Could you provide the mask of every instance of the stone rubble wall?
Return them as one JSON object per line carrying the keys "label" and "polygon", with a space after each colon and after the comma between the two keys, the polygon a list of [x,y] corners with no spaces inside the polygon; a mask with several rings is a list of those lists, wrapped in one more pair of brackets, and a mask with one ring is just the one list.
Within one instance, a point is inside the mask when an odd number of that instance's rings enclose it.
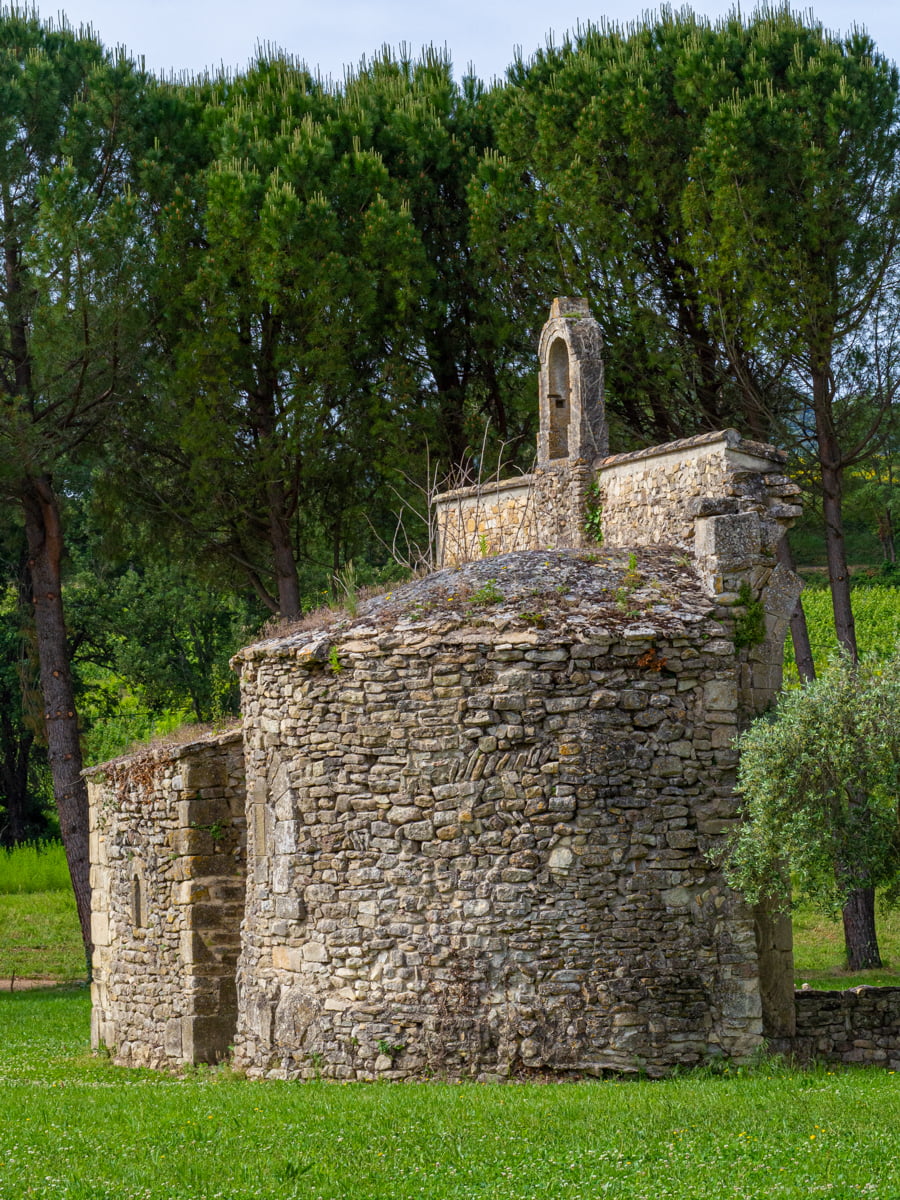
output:
{"label": "stone rubble wall", "polygon": [[526,475],[488,485],[480,485],[456,489],[443,494],[435,500],[436,546],[436,568],[454,566],[498,553],[538,548],[534,475]]}
{"label": "stone rubble wall", "polygon": [[782,473],[787,454],[772,447],[742,439],[736,431],[730,429],[606,459],[599,464],[599,499],[603,510],[603,544],[613,546],[663,545],[682,549],[693,556],[703,579],[713,594],[733,596],[745,580],[754,585],[751,572],[772,563],[776,544],[802,511],[794,502],[800,489]]}
{"label": "stone rubble wall", "polygon": [[585,532],[585,516],[594,472],[583,462],[577,461],[562,469],[538,468],[534,474],[535,509],[537,516],[535,549],[577,548],[594,544]]}
{"label": "stone rubble wall", "polygon": [[240,1014],[235,1064],[256,1076],[347,1079],[449,1077],[502,1078],[527,1071],[663,1071],[720,1054],[744,1059],[760,1045],[761,1019],[753,914],[728,890],[703,853],[735,820],[732,740],[738,721],[738,665],[725,616],[667,636],[644,623],[604,635],[457,627],[370,629],[329,640],[264,645],[242,652],[249,821],[247,909],[239,974]]}
{"label": "stone rubble wall", "polygon": [[502,553],[515,551],[552,548],[575,548],[585,545],[584,520],[593,473],[584,463],[538,468],[534,473],[499,482],[458,489],[444,493],[435,499],[436,547],[436,566],[440,568],[458,565]]}
{"label": "stone rubble wall", "polygon": [[747,442],[732,430],[724,430],[632,452],[608,457],[599,463],[601,495],[604,511],[604,536],[613,545],[662,544],[692,550],[694,545],[694,524],[698,516],[698,502],[708,499],[714,501],[735,496],[734,477],[737,470],[759,474],[783,466],[786,456],[773,448]]}
{"label": "stone rubble wall", "polygon": [[92,1044],[107,1047],[120,1065],[163,1067],[224,1058],[233,1039],[237,1013],[235,974],[244,904],[246,849],[245,784],[240,730],[190,744],[148,751],[89,770],[93,959]]}
{"label": "stone rubble wall", "polygon": [[775,448],[744,440],[732,429],[607,458],[590,465],[581,460],[540,469],[530,475],[445,493],[435,498],[438,566],[455,565],[514,550],[591,546],[593,542],[585,521],[594,504],[602,509],[602,542],[609,547],[670,546],[694,557],[710,590],[733,598],[751,571],[773,557],[775,545],[801,511],[793,502],[800,489],[782,474],[786,456]]}
{"label": "stone rubble wall", "polygon": [[795,995],[796,1015],[796,1032],[793,1038],[771,1040],[771,1049],[791,1055],[802,1062],[818,1061],[846,1065],[877,1065],[900,1071],[900,987],[861,986],[842,991],[798,990]]}

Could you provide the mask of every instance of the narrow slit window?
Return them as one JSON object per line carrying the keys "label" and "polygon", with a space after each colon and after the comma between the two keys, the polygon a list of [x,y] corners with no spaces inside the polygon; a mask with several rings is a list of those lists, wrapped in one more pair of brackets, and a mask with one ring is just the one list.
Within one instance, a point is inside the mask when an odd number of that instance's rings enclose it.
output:
{"label": "narrow slit window", "polygon": [[134,927],[141,928],[145,925],[146,915],[146,902],[144,882],[136,872],[132,880],[131,894],[132,922]]}

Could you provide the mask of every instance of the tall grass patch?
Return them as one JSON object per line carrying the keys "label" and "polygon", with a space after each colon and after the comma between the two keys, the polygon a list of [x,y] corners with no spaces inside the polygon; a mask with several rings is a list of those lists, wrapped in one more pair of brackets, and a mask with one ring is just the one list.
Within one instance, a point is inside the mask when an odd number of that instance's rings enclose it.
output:
{"label": "tall grass patch", "polygon": [[6,895],[71,890],[71,881],[62,843],[57,841],[29,843],[10,848],[0,848],[0,894]]}
{"label": "tall grass patch", "polygon": [[795,1072],[764,1063],[751,1070],[689,1073],[663,1082],[600,1080],[540,1085],[365,1084],[250,1082],[221,1070],[192,1071],[184,1080],[117,1068],[86,1055],[88,1000],[83,991],[0,995],[0,1200],[256,1200],[471,1200],[487,1196],[495,1200],[596,1200],[604,1196],[623,1200],[755,1200],[760,1197],[888,1200],[900,1194],[900,1086],[888,1072],[865,1070]]}
{"label": "tall grass patch", "polygon": [[0,979],[49,979],[64,981],[84,979],[86,971],[84,951],[73,890],[0,895]]}
{"label": "tall grass patch", "polygon": [[840,990],[865,984],[871,986],[900,986],[900,910],[885,911],[879,906],[876,912],[877,933],[883,968],[851,973],[846,965],[843,925],[840,917],[830,918],[804,904],[792,913],[795,978],[796,986],[801,987],[805,983],[815,989]]}
{"label": "tall grass patch", "polygon": [[[882,658],[892,653],[900,640],[900,587],[872,583],[868,586],[852,588],[851,599],[860,654]],[[829,657],[837,653],[838,645],[834,625],[831,594],[827,588],[807,587],[802,594],[802,602],[807,621],[813,655],[818,671],[826,666]],[[792,685],[798,682],[792,640],[789,634],[785,646],[785,682]]]}

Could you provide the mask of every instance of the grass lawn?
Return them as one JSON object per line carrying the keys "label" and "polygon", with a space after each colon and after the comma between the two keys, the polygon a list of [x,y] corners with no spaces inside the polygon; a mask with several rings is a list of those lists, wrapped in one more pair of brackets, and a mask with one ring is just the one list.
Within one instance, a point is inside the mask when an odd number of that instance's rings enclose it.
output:
{"label": "grass lawn", "polygon": [[83,979],[85,975],[85,958],[79,928],[74,895],[70,889],[66,891],[37,892],[18,894],[0,894],[0,979],[9,979],[12,975],[25,978],[48,977],[60,981]]}
{"label": "grass lawn", "polygon": [[[530,1085],[361,1084],[249,1082],[226,1070],[197,1069],[178,1079],[152,1072],[121,1069],[88,1051],[89,997],[85,986],[0,993],[0,1200],[251,1200],[477,1200],[602,1200],[719,1200],[766,1197],[900,1200],[900,1077],[880,1070],[789,1071],[775,1062],[721,1074],[695,1072],[661,1082],[612,1080]],[[0,894],[0,976],[44,974],[70,980],[83,975],[80,940],[70,891]],[[841,958],[840,927],[800,912],[795,918],[799,977],[817,986],[846,986],[858,977],[834,975]],[[884,952],[892,965],[900,964],[900,919],[882,922]]]}
{"label": "grass lawn", "polygon": [[884,913],[879,907],[876,912],[876,925],[884,969],[851,973],[844,966],[844,942],[843,927],[840,918],[830,920],[803,907],[792,914],[794,942],[795,979],[798,987],[807,982],[815,989],[843,989],[861,984],[900,986],[900,911]]}
{"label": "grass lawn", "polygon": [[0,894],[17,894],[70,889],[69,873],[64,850],[60,841],[39,843],[27,843],[12,848],[0,847]]}
{"label": "grass lawn", "polygon": [[[900,588],[884,585],[853,589],[851,599],[861,656],[874,655],[882,658],[890,654],[900,639]],[[834,629],[831,594],[827,587],[811,586],[804,590],[802,598],[813,654],[819,672],[827,667],[828,657],[837,652],[838,644]],[[796,685],[799,681],[794,658],[792,638],[788,635],[785,643],[784,678],[787,685]]]}
{"label": "grass lawn", "polygon": [[661,1082],[600,1081],[544,1085],[251,1083],[222,1071],[200,1071],[182,1080],[118,1068],[87,1054],[88,998],[85,989],[62,989],[0,995],[0,1199],[80,1200],[383,1200],[487,1200],[600,1200],[710,1200],[771,1197],[894,1200],[900,1196],[900,1077],[876,1070],[793,1072],[771,1066],[720,1076],[692,1074]]}

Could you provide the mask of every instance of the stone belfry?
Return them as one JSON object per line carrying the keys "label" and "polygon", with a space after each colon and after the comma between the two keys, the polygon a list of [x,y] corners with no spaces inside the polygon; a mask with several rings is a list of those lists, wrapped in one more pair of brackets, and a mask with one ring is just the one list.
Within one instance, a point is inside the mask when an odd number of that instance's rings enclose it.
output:
{"label": "stone belfry", "polygon": [[608,455],[608,429],[605,412],[601,330],[595,319],[591,316],[587,300],[580,297],[557,297],[552,302],[549,319],[543,328],[539,343],[539,384],[540,430],[538,438],[538,468],[567,465],[579,461],[591,464]]}

